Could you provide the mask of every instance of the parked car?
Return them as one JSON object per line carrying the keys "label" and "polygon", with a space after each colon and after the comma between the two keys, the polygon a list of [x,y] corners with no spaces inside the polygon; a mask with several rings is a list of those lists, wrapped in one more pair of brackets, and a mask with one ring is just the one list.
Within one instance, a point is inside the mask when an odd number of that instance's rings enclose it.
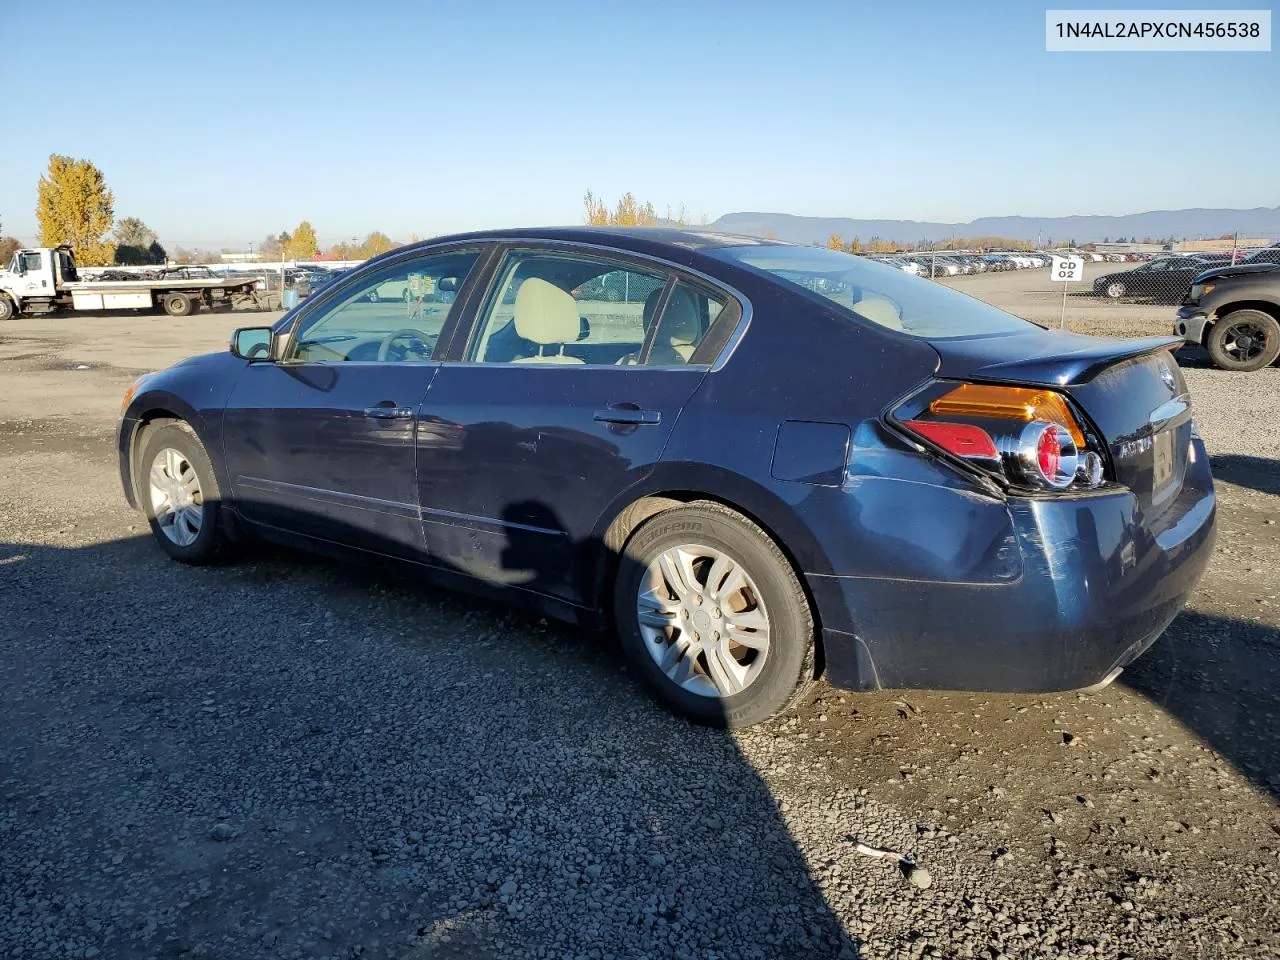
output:
{"label": "parked car", "polygon": [[1245,264],[1250,264],[1269,263],[1280,264],[1280,247],[1271,247],[1262,249],[1250,254],[1239,261]]}
{"label": "parked car", "polygon": [[1210,266],[1207,262],[1197,257],[1172,256],[1151,261],[1133,269],[1100,275],[1093,280],[1093,292],[1095,296],[1117,299],[1136,296],[1153,298],[1165,302],[1176,303],[1180,301],[1189,288],[1193,279]]}
{"label": "parked car", "polygon": [[[1055,333],[938,285],[844,252],[690,232],[580,228],[478,232],[407,246],[366,262],[270,326],[235,330],[229,350],[192,358],[134,381],[125,397],[118,444],[125,497],[143,510],[157,544],[175,560],[199,565],[258,539],[393,563],[428,580],[515,602],[582,625],[614,626],[640,677],[672,708],[699,722],[732,726],[759,722],[792,704],[821,670],[836,687],[1048,691],[1104,684],[1142,653],[1179,611],[1211,557],[1215,517],[1213,481],[1169,337],[1129,341]],[[407,317],[404,303],[369,303],[368,290],[418,275],[459,295]],[[624,271],[650,291],[634,311],[581,294],[598,278]]]}
{"label": "parked car", "polygon": [[1280,266],[1266,261],[1211,269],[1196,277],[1178,313],[1173,332],[1189,343],[1204,346],[1215,365],[1222,369],[1252,372],[1274,363],[1280,355]]}

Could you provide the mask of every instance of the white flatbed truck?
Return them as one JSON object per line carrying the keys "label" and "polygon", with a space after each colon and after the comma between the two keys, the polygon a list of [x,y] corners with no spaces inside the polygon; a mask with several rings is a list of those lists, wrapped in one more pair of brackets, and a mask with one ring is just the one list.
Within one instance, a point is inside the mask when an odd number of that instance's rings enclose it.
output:
{"label": "white flatbed truck", "polygon": [[0,321],[22,314],[33,315],[69,311],[91,311],[132,309],[151,310],[160,309],[174,317],[188,316],[203,307],[231,306],[248,302],[262,305],[255,288],[256,279],[208,277],[178,277],[159,279],[82,279],[77,270],[72,249],[63,246],[54,248],[24,248],[16,251],[6,269],[0,271]]}

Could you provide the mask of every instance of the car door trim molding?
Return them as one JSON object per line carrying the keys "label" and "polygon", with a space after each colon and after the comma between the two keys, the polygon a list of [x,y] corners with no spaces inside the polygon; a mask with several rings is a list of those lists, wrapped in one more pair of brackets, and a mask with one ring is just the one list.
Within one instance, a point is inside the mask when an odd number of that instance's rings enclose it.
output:
{"label": "car door trim molding", "polygon": [[420,520],[421,514],[418,504],[392,501],[324,488],[320,488],[264,478],[243,475],[236,478],[236,485],[244,489],[253,489],[280,494],[302,500],[325,503],[369,511],[402,518]]}
{"label": "car door trim molding", "polygon": [[513,529],[533,533],[558,537],[569,537],[568,531],[559,529],[541,527],[533,525],[429,507],[421,507],[422,522],[442,523],[453,526],[459,526],[459,522],[490,528]]}

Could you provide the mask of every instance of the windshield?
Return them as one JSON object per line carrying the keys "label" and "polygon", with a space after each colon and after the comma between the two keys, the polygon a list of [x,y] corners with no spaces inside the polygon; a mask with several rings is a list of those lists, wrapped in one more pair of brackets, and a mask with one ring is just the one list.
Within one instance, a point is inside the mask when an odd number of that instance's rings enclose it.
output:
{"label": "windshield", "polygon": [[875,324],[924,338],[959,337],[1024,331],[1035,325],[937,283],[861,257],[822,248],[794,246],[725,247],[712,255],[773,276],[825,298]]}

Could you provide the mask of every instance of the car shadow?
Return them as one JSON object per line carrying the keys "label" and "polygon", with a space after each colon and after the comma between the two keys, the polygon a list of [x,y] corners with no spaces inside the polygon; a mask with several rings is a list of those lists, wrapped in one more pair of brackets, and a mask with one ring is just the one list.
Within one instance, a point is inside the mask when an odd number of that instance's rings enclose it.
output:
{"label": "car shadow", "polygon": [[1219,480],[1267,494],[1280,495],[1280,459],[1237,454],[1213,454],[1210,459],[1215,479]]}
{"label": "car shadow", "polygon": [[[145,534],[80,547],[0,543],[0,790],[8,816],[0,824],[0,916],[46,916],[68,954],[118,958],[209,955],[463,957],[528,955],[855,958],[861,952],[824,899],[763,780],[725,732],[684,723],[646,696],[615,645],[590,632],[423,585],[418,577],[371,561],[351,566],[256,543],[215,567],[173,564]],[[22,952],[0,928],[0,956]],[[526,555],[518,542],[507,555],[513,563]]]}
{"label": "car shadow", "polygon": [[1280,630],[1267,624],[1185,610],[1170,626],[1164,635],[1120,676],[1120,682],[1139,693],[1169,713],[1262,788],[1280,800]]}

